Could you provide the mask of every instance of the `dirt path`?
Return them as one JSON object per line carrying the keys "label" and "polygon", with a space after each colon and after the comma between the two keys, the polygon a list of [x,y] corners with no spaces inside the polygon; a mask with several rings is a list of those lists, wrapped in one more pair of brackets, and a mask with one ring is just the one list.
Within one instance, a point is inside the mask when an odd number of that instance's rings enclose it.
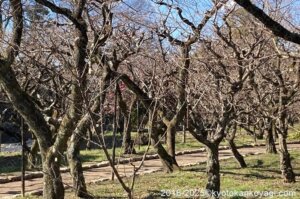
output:
{"label": "dirt path", "polygon": [[[111,168],[109,166],[105,167],[91,169],[84,171],[85,179],[87,183],[94,183],[102,181],[109,180],[111,176]],[[206,152],[199,152],[197,153],[181,155],[177,156],[177,160],[180,166],[186,166],[195,164],[206,161]],[[21,182],[17,181],[3,184],[0,184],[0,198],[10,198],[16,195],[20,194]],[[151,160],[146,160],[143,166],[138,173],[142,174],[149,173],[157,171],[162,170],[161,163],[159,159],[155,159]],[[26,180],[26,193],[30,192],[41,193],[42,189],[42,178],[35,178],[30,180]],[[246,148],[239,148],[240,153],[244,155],[255,154],[260,154],[265,152],[265,146],[258,146],[260,147]],[[130,164],[122,164],[118,166],[118,170],[122,176],[127,177],[131,175],[133,168]],[[62,177],[64,182],[67,187],[72,185],[72,181],[70,173],[62,173]],[[220,160],[229,158],[233,157],[230,150],[220,150]],[[289,149],[300,149],[300,144],[289,144]],[[138,161],[133,164],[138,165],[142,162]]]}

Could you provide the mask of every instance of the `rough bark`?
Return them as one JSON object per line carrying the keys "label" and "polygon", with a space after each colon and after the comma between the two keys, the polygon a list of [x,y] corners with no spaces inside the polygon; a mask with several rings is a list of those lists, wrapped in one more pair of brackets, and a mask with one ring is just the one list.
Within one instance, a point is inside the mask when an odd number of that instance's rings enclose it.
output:
{"label": "rough bark", "polygon": [[[67,156],[71,174],[72,175],[74,192],[77,197],[89,198],[89,194],[87,192],[85,180],[83,173],[81,160],[80,157],[80,144],[82,140],[82,137],[85,136],[85,135],[90,124],[90,120],[88,115],[86,114],[81,119],[78,123],[76,128],[70,139],[68,148],[67,152]],[[96,107],[94,107],[96,103],[95,103],[93,107],[94,108]]]}
{"label": "rough bark", "polygon": [[[240,166],[242,168],[246,168],[247,166],[246,162],[245,162],[244,158],[239,152],[236,146],[234,141],[237,130],[237,123],[233,123],[233,127],[232,125],[229,125],[227,128],[226,139],[228,142],[230,148],[236,160]],[[231,128],[232,127],[234,128]]]}
{"label": "rough bark", "polygon": [[80,144],[81,138],[79,134],[74,133],[71,137],[70,142],[69,140],[69,145],[67,153],[67,156],[69,164],[70,170],[73,180],[73,186],[75,193],[76,196],[83,198],[88,198],[90,197],[88,193],[87,192],[85,180],[83,173],[82,164],[80,157]]}
{"label": "rough bark", "polygon": [[233,140],[228,140],[229,146],[232,152],[232,153],[239,164],[241,168],[246,168],[247,166],[246,162],[245,162],[244,158],[239,152]]}
{"label": "rough bark", "polygon": [[91,141],[93,136],[91,129],[89,128],[87,131],[87,139],[88,139],[86,144],[86,148],[87,150],[91,150],[91,145],[92,145]]}
{"label": "rough bark", "polygon": [[131,138],[131,133],[132,129],[130,119],[132,118],[129,116],[124,116],[124,123],[123,140],[123,144],[122,142],[123,150],[123,154],[134,154],[136,153],[134,148],[134,144]]}
{"label": "rough bark", "polygon": [[40,111],[36,108],[31,99],[20,87],[11,68],[7,65],[2,65],[8,63],[1,63],[0,72],[0,81],[5,91],[15,108],[22,116],[34,133],[38,141],[43,163],[44,183],[44,188],[43,186],[44,194],[44,198],[55,198],[57,199],[64,198],[64,190],[60,175],[59,168],[59,164],[56,162],[54,162],[55,157],[52,155],[47,155],[57,152],[51,149],[53,143],[50,129]]}
{"label": "rough bark", "polygon": [[43,176],[43,180],[44,184],[43,189],[43,198],[46,199],[63,199],[64,197],[64,188],[62,180],[60,173],[59,161],[58,161],[57,157],[56,157],[50,153],[48,154],[43,154],[42,156],[47,158],[43,161],[43,167],[42,165],[44,175]]}
{"label": "rough bark", "polygon": [[176,124],[175,124],[171,122],[169,124],[168,122],[166,133],[166,139],[167,137],[166,141],[167,151],[170,157],[172,157],[173,160],[172,160],[177,166],[178,164],[176,160],[176,153],[175,149],[176,137]]}
{"label": "rough bark", "polygon": [[180,168],[177,163],[175,159],[171,156],[170,156],[161,143],[161,141],[159,138],[158,132],[155,125],[156,125],[156,113],[153,113],[153,111],[150,111],[149,116],[150,114],[149,121],[149,134],[151,138],[151,142],[155,149],[162,163],[164,170],[168,173],[170,173],[177,170],[180,170]]}
{"label": "rough bark", "polygon": [[33,139],[32,145],[30,149],[30,152],[27,153],[27,169],[31,170],[35,168],[37,165],[37,157],[39,148],[38,147],[38,143],[36,139]]}
{"label": "rough bark", "polygon": [[172,157],[173,161],[174,162],[178,165],[176,160],[175,153],[176,131],[178,124],[182,122],[184,118],[185,114],[187,110],[186,107],[187,107],[186,98],[186,92],[185,90],[188,79],[188,70],[190,66],[190,55],[189,55],[192,43],[194,42],[190,41],[191,43],[186,44],[181,46],[181,56],[183,60],[182,65],[177,69],[179,70],[178,79],[176,90],[178,99],[176,110],[176,113],[170,121],[169,122],[166,118],[162,120],[164,121],[164,122],[167,127],[166,138],[166,142],[168,154]]}
{"label": "rough bark", "polygon": [[250,13],[264,24],[267,28],[273,32],[273,34],[286,40],[289,41],[299,44],[300,44],[300,35],[299,33],[295,33],[288,30],[280,24],[274,20],[269,16],[261,9],[255,5],[249,0],[235,0],[236,4],[237,3]]}
{"label": "rough bark", "polygon": [[[276,75],[280,83],[278,95],[279,96],[278,111],[278,120],[276,120],[277,124],[276,125],[276,130],[278,134],[279,149],[280,157],[280,167],[284,181],[284,182],[289,183],[295,182],[295,176],[291,163],[290,154],[289,154],[286,141],[288,133],[289,126],[288,125],[288,105],[290,102],[289,98],[294,94],[290,93],[286,85],[284,84],[283,79],[283,75],[280,70],[276,70]],[[279,67],[281,63],[281,59],[277,59],[277,66]]]}
{"label": "rough bark", "polygon": [[295,182],[295,175],[292,168],[290,155],[288,151],[286,140],[286,136],[281,134],[278,134],[279,142],[280,163],[280,167],[284,181],[284,182],[288,183],[292,183]]}
{"label": "rough bark", "polygon": [[[153,120],[153,118],[149,117],[149,133],[151,137],[151,142],[156,150],[163,165],[164,169],[168,172],[172,172],[175,170],[179,170],[179,166],[175,163],[171,157],[164,148],[160,142],[159,136],[157,130],[156,128],[155,130],[155,122],[151,120]],[[117,76],[124,82],[128,89],[135,93],[138,98],[144,105],[147,109],[152,110],[151,112],[153,112],[153,104],[155,104],[154,100],[148,97],[148,96],[143,90],[139,88],[139,86],[132,81],[126,74],[120,74],[114,71],[113,70],[113,74]],[[165,113],[161,110],[158,109],[154,111],[159,112],[160,116],[164,117]],[[155,118],[158,113],[155,113]],[[156,108],[158,107],[157,105]]]}
{"label": "rough bark", "polygon": [[277,152],[275,142],[273,135],[273,127],[271,123],[265,131],[265,139],[266,151],[267,153],[276,154]]}
{"label": "rough bark", "polygon": [[[88,113],[83,116],[78,123],[74,132],[70,140],[69,145],[67,156],[71,173],[73,180],[73,187],[75,191],[75,196],[88,198],[91,196],[87,192],[86,185],[83,173],[81,160],[80,159],[80,145],[83,136],[85,136],[91,124],[91,119]],[[101,93],[96,99],[91,108],[92,113],[97,113],[102,106],[105,100],[107,92],[106,91],[110,81],[112,77],[109,68],[105,66],[102,76],[101,80],[102,82]],[[93,114],[92,116],[95,117],[95,120],[98,120],[99,118],[97,114]],[[91,136],[90,137],[91,140]]]}
{"label": "rough bark", "polygon": [[44,198],[49,198],[64,199],[64,188],[62,183],[59,169],[59,165],[56,160],[57,160],[53,154],[53,149],[51,152],[51,147],[53,143],[51,131],[41,112],[36,107],[31,98],[27,93],[22,90],[11,67],[18,52],[18,48],[21,42],[23,26],[23,14],[22,5],[20,0],[10,0],[11,4],[14,24],[13,27],[13,35],[11,41],[12,42],[11,46],[7,48],[7,54],[6,58],[0,59],[0,82],[3,88],[14,107],[21,115],[32,130],[38,141],[43,163],[42,167],[44,174],[44,184],[43,188],[44,192]]}
{"label": "rough bark", "polygon": [[118,103],[122,114],[124,119],[123,138],[122,147],[123,145],[123,153],[125,154],[129,154],[136,153],[133,144],[134,144],[132,140],[131,139],[131,133],[132,129],[131,120],[131,111],[133,107],[133,106],[136,102],[136,99],[132,100],[132,101],[129,108],[127,106],[124,100],[123,99],[121,91],[119,86],[117,86]]}
{"label": "rough bark", "polygon": [[206,189],[211,198],[219,198],[218,195],[220,191],[220,167],[219,160],[218,145],[216,144],[211,144],[207,146],[206,145],[207,155],[207,163],[206,170],[208,178],[208,181],[206,185]]}
{"label": "rough bark", "polygon": [[59,161],[67,146],[67,141],[75,130],[77,123],[80,119],[82,109],[84,101],[83,95],[86,85],[86,80],[88,69],[88,65],[86,64],[87,48],[88,41],[87,32],[87,25],[82,16],[86,1],[82,0],[78,1],[73,12],[66,8],[62,8],[57,6],[53,3],[46,0],[37,0],[37,2],[47,7],[57,14],[61,14],[63,15],[73,22],[76,28],[75,31],[76,38],[74,41],[74,68],[72,68],[73,72],[76,76],[72,81],[71,104],[63,118],[57,133],[55,141],[48,151],[41,156],[45,156],[43,163],[43,169],[46,174],[44,176],[44,192],[43,194],[44,198],[64,198],[64,191],[59,170]]}

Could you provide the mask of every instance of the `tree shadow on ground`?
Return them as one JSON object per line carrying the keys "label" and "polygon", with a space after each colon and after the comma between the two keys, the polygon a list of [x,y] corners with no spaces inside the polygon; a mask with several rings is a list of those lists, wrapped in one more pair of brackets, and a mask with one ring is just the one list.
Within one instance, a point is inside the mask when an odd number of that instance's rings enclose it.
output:
{"label": "tree shadow on ground", "polygon": [[[180,197],[175,197],[171,195],[167,195],[167,194],[161,191],[157,190],[148,190],[148,193],[149,195],[141,198],[146,199],[150,199],[167,198],[178,198]],[[246,199],[246,197],[240,196],[233,196],[228,199]],[[194,196],[196,197],[181,197],[184,198],[199,198],[204,199],[202,198],[206,198],[208,197],[198,196],[200,197]]]}
{"label": "tree shadow on ground", "polygon": [[257,173],[252,173],[244,174],[238,173],[227,171],[221,171],[220,174],[225,174],[229,175],[242,176],[249,178],[253,178],[254,177],[258,179],[277,179],[277,177],[272,176],[268,176]]}
{"label": "tree shadow on ground", "polygon": [[169,196],[164,192],[161,190],[148,190],[148,194],[150,194],[142,198],[146,199],[150,199],[165,198],[172,198],[171,195]]}
{"label": "tree shadow on ground", "polygon": [[255,164],[249,167],[252,168],[262,168],[267,166],[265,164],[264,166],[264,161],[262,160],[257,160]]}
{"label": "tree shadow on ground", "polygon": [[277,179],[277,177],[273,176],[268,176],[257,173],[253,173],[249,174],[244,174],[245,177],[250,177],[251,178],[256,177],[258,179]]}
{"label": "tree shadow on ground", "polygon": [[278,169],[252,169],[260,172],[268,172],[277,174],[281,174],[281,171]]}
{"label": "tree shadow on ground", "polygon": [[[253,165],[247,168],[252,168],[253,173],[248,173],[244,174],[237,171],[243,170],[242,169],[236,166],[236,167],[221,169],[220,173],[221,175],[224,174],[231,175],[248,177],[249,178],[253,177],[259,179],[280,179],[280,177],[264,175],[260,173],[267,172],[271,172],[276,174],[280,174],[282,173],[278,170],[274,169],[262,169],[266,166],[263,166],[264,162],[260,160],[256,160],[258,161]],[[206,173],[206,169],[205,168],[193,167],[192,168],[184,169],[183,171],[195,172]],[[235,171],[237,172],[232,172]],[[247,169],[246,167],[245,169]]]}
{"label": "tree shadow on ground", "polygon": [[97,197],[93,197],[93,199],[125,199],[128,197],[122,197],[108,196],[95,196]]}
{"label": "tree shadow on ground", "polygon": [[248,199],[246,197],[240,196],[232,196],[234,197],[230,197],[230,199]]}
{"label": "tree shadow on ground", "polygon": [[196,172],[206,172],[206,169],[204,168],[194,167],[190,167],[192,168],[183,168],[182,172],[183,171]]}
{"label": "tree shadow on ground", "polygon": [[[251,168],[251,171],[254,173],[247,173],[243,174],[243,173],[238,172],[244,168],[240,168],[237,166],[233,166],[229,168],[227,167],[224,169],[221,168],[220,173],[221,174],[233,175],[238,176],[242,176],[250,178],[253,177],[259,179],[281,179],[281,177],[280,176],[266,175],[260,174],[262,173],[266,173],[266,172],[280,175],[281,173],[281,171],[279,169],[275,168],[270,168],[271,166],[275,166],[271,164],[271,163],[267,165],[262,160],[258,160],[253,164],[251,165],[246,168],[245,169],[247,169]],[[195,172],[206,173],[206,169],[202,167],[201,168],[197,167],[191,167],[193,168],[184,169],[183,171]],[[296,168],[293,169],[296,170]],[[300,174],[295,174],[298,175]]]}

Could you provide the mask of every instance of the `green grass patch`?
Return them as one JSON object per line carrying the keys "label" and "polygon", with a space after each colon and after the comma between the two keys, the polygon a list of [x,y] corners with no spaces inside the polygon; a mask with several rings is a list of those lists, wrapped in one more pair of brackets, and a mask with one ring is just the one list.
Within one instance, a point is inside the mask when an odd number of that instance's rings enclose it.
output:
{"label": "green grass patch", "polygon": [[[0,174],[3,174],[13,172],[19,172],[21,167],[21,162],[20,153],[8,153],[0,152]],[[205,146],[192,137],[193,136],[186,132],[186,141],[187,142],[183,143],[183,132],[178,132],[176,136],[176,151],[191,150],[198,149]],[[83,164],[95,162],[99,162],[107,160],[102,149],[93,149],[91,150],[81,150],[81,156]],[[237,146],[259,144],[265,143],[264,139],[257,139],[255,142],[253,137],[247,134],[242,130],[238,130],[236,137],[235,142]],[[139,146],[135,145],[136,154],[123,155],[123,147],[116,147],[116,158],[136,157],[144,154],[148,146]],[[288,141],[300,141],[300,124],[298,124],[293,127],[291,127],[289,133],[288,137]],[[155,150],[151,145],[147,154],[155,154]],[[67,161],[64,157],[62,162],[63,166],[67,166]],[[112,132],[107,132],[106,135],[108,139],[112,136]],[[138,135],[135,131],[131,134],[133,139]],[[220,145],[225,146],[227,145],[227,141],[223,140]],[[118,134],[116,139],[120,140],[121,136]],[[108,153],[112,154],[112,150],[110,148]]]}
{"label": "green grass patch", "polygon": [[288,140],[293,141],[300,141],[300,124],[297,124],[291,127],[290,128],[288,136]]}
{"label": "green grass patch", "polygon": [[[224,198],[236,199],[255,198],[294,199],[300,198],[300,185],[298,177],[296,183],[288,184],[283,182],[279,168],[279,154],[262,154],[260,155],[253,155],[245,158],[248,167],[241,170],[233,158],[221,161],[221,190],[228,193],[240,193],[238,194],[256,193],[265,194],[265,197],[261,196],[253,197],[242,197],[235,196],[221,197]],[[194,166],[186,167],[181,171],[168,174],[160,172],[138,176],[137,175],[134,190],[134,194],[135,198],[193,198],[192,196],[196,194],[202,193],[205,187],[207,179],[205,171],[205,164],[200,164]],[[109,181],[94,185],[88,186],[88,190],[97,198],[126,198],[126,195],[120,184],[116,181]],[[295,150],[291,151],[292,163],[295,172],[299,177],[300,171],[300,151]],[[66,198],[75,198],[70,190],[66,190]],[[131,183],[131,178],[126,178],[125,181],[128,185]],[[36,199],[42,197],[32,196],[27,198]],[[266,197],[267,194],[274,194],[272,197]],[[280,196],[275,194],[286,194]],[[201,199],[206,197],[197,197]],[[163,194],[167,197],[162,197]]]}
{"label": "green grass patch", "polygon": [[21,153],[17,152],[12,152],[14,153],[8,152],[10,153],[1,152],[0,155],[0,174],[10,173],[12,172],[16,172],[21,170]]}
{"label": "green grass patch", "polygon": [[[295,199],[300,198],[300,185],[299,180],[295,183],[291,184],[287,184],[282,181],[279,166],[279,159],[278,155],[267,154],[255,155],[246,157],[245,159],[248,165],[248,168],[240,169],[234,159],[230,159],[221,161],[221,190],[230,193],[248,194],[246,192],[259,192],[266,195],[274,194],[273,197],[240,197],[234,196],[222,197],[231,199],[244,198],[280,198],[284,199],[288,198]],[[171,195],[167,198],[192,198],[191,196],[196,193],[201,193],[200,191],[204,190],[206,184],[207,178],[205,171],[205,164],[201,164],[195,166],[183,168],[183,171],[168,174],[160,172],[138,176],[135,183],[134,194],[136,198],[163,198],[162,195]],[[126,195],[122,189],[118,182],[107,181],[97,185],[92,185],[87,188],[97,198],[111,198],[126,197]],[[292,162],[296,174],[300,173],[300,151],[292,151],[291,155],[293,159]],[[73,198],[72,194],[69,190],[66,198]],[[127,184],[131,184],[131,179],[126,179]],[[286,195],[285,196],[281,195],[281,196],[275,194],[283,194],[283,191]]]}

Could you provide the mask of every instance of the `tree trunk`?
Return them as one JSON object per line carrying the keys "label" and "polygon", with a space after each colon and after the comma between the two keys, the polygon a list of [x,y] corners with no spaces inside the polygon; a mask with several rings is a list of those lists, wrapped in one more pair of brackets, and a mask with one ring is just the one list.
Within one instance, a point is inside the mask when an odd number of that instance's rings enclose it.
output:
{"label": "tree trunk", "polygon": [[149,115],[150,115],[149,120],[149,134],[151,138],[151,142],[155,149],[162,163],[164,170],[168,173],[170,173],[177,170],[180,170],[180,168],[177,163],[175,159],[171,156],[170,156],[161,143],[158,134],[157,130],[155,126],[155,112],[152,116],[153,111],[148,111],[150,112]]}
{"label": "tree trunk", "polygon": [[[88,198],[91,196],[87,192],[85,181],[83,173],[81,160],[80,157],[80,148],[81,138],[88,133],[88,137],[87,148],[90,149],[91,147],[92,134],[92,130],[89,128],[91,124],[91,119],[88,113],[83,116],[77,124],[76,128],[71,137],[69,147],[67,152],[67,156],[70,168],[71,174],[73,178],[73,184],[75,191],[75,196]],[[102,74],[101,83],[101,91],[99,95],[96,99],[91,108],[92,113],[92,117],[95,117],[95,121],[99,119],[99,115],[97,113],[103,109],[103,105],[106,98],[106,94],[107,94],[106,90],[110,83],[111,78],[113,77],[107,65],[106,65],[105,69]]]}
{"label": "tree trunk", "polygon": [[123,138],[123,142],[122,144],[124,148],[124,154],[134,154],[136,153],[134,148],[133,141],[131,139],[131,134],[132,128],[131,126],[130,115],[125,116],[125,113],[124,115],[124,125]]}
{"label": "tree trunk", "polygon": [[276,154],[277,152],[275,143],[273,135],[273,129],[271,123],[270,126],[266,129],[265,133],[265,137],[266,141],[265,139],[266,143],[265,141],[266,147],[266,151],[267,153]]}
{"label": "tree trunk", "polygon": [[167,151],[169,155],[172,159],[173,163],[174,162],[177,166],[178,164],[176,160],[175,141],[176,143],[176,125],[174,125],[171,121],[167,127],[166,139]]}
{"label": "tree trunk", "polygon": [[83,173],[82,165],[80,157],[80,144],[81,138],[79,134],[74,133],[71,137],[68,148],[67,155],[68,160],[71,174],[73,179],[73,187],[75,190],[75,196],[85,198],[89,198],[89,194],[87,192],[85,180]]}
{"label": "tree trunk", "polygon": [[282,135],[281,133],[278,133],[279,143],[280,162],[280,167],[284,181],[285,182],[290,183],[295,182],[295,176],[291,163],[290,155],[287,148],[286,137],[286,135]]}
{"label": "tree trunk", "polygon": [[92,145],[91,141],[93,137],[93,136],[92,132],[90,128],[88,128],[87,131],[87,137],[88,139],[86,144],[86,148],[87,150],[91,150],[91,143]]}
{"label": "tree trunk", "polygon": [[37,154],[39,149],[37,140],[35,139],[33,139],[32,145],[30,149],[30,152],[27,153],[27,168],[31,170],[35,168],[37,163]]}
{"label": "tree trunk", "polygon": [[157,142],[158,139],[151,139],[152,143],[157,151],[157,153],[162,163],[164,170],[168,173],[172,173],[174,171],[180,170],[180,168],[177,163],[175,159],[169,155],[160,142]]}
{"label": "tree trunk", "polygon": [[233,140],[228,140],[229,146],[235,158],[239,164],[241,168],[246,168],[247,166],[246,162],[245,162],[244,158],[239,152]]}
{"label": "tree trunk", "polygon": [[208,147],[209,146],[206,146],[207,154],[207,165],[206,170],[208,177],[208,181],[206,186],[206,190],[210,196],[210,197],[215,199],[219,198],[220,186],[220,168],[219,161],[218,144],[212,144]]}
{"label": "tree trunk", "polygon": [[43,174],[44,172],[43,180],[44,184],[43,189],[43,198],[46,199],[64,199],[64,188],[62,180],[60,173],[59,161],[58,161],[57,157],[53,156],[51,152],[50,155],[43,155],[43,160],[44,158],[43,165]]}
{"label": "tree trunk", "polygon": [[186,133],[185,124],[183,124],[183,130],[182,135],[183,133],[182,143],[185,144],[186,142]]}
{"label": "tree trunk", "polygon": [[[1,152],[1,145],[2,145],[2,131],[0,130],[0,152]],[[2,20],[0,19],[0,21]],[[1,32],[0,33],[1,34]],[[1,15],[1,14],[0,14]],[[1,16],[0,17],[1,17]],[[1,24],[0,24],[1,25]]]}
{"label": "tree trunk", "polygon": [[[82,137],[85,136],[88,130],[91,123],[90,116],[86,113],[80,120],[77,124],[77,125],[70,139],[67,154],[68,161],[73,181],[73,187],[75,190],[75,196],[80,197],[89,198],[89,194],[87,192],[85,181],[83,173],[81,160],[80,157],[80,144],[82,140]],[[101,101],[99,97],[94,103],[91,109],[94,112],[101,107],[100,106]]]}
{"label": "tree trunk", "polygon": [[132,140],[131,139],[131,133],[132,129],[131,120],[131,114],[133,107],[134,106],[136,102],[136,98],[131,101],[129,109],[128,107],[123,99],[122,93],[120,88],[119,85],[117,87],[118,103],[122,113],[124,119],[123,132],[123,140],[122,145],[124,148],[124,154],[134,154],[136,153],[133,145],[134,144]]}

